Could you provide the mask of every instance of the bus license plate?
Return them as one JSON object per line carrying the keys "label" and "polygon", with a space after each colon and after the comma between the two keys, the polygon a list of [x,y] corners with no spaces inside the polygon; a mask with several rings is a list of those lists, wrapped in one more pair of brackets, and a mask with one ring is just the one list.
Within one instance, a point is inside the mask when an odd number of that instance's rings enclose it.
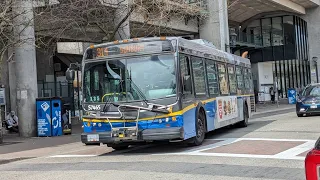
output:
{"label": "bus license plate", "polygon": [[124,134],[119,134],[119,138],[124,138]]}
{"label": "bus license plate", "polygon": [[313,109],[317,108],[317,105],[312,105],[309,107]]}
{"label": "bus license plate", "polygon": [[97,134],[90,134],[92,135],[87,135],[87,138],[88,142],[95,142],[99,141],[99,135]]}

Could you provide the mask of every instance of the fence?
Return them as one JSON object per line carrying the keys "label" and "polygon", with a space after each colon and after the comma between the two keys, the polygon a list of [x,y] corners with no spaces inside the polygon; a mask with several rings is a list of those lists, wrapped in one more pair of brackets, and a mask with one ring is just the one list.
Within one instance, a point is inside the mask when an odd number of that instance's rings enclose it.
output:
{"label": "fence", "polygon": [[73,87],[73,83],[63,82],[50,82],[38,81],[38,96],[39,98],[44,97],[61,97],[64,102],[65,103],[69,103],[73,116],[74,114],[76,109],[79,109],[78,100],[79,99],[77,90],[78,89]]}

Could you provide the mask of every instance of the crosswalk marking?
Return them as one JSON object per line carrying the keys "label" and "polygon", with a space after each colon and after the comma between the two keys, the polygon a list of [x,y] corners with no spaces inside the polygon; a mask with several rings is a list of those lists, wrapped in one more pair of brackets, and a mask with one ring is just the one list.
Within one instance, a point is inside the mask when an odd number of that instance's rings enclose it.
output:
{"label": "crosswalk marking", "polygon": [[[162,155],[180,155],[203,156],[207,156],[228,157],[232,157],[255,158],[277,159],[281,159],[303,160],[306,158],[302,156],[298,156],[298,155],[311,149],[312,149],[316,141],[315,140],[299,139],[279,139],[259,138],[222,138],[218,139],[209,139],[212,140],[219,141],[219,142],[204,146],[190,150],[174,153],[170,153],[152,154],[157,156]],[[295,146],[295,147],[287,149],[277,154],[273,155],[248,154],[224,153],[208,153],[203,151],[205,151],[220,147],[225,146],[231,145],[236,142],[243,141],[241,140],[251,141],[249,140],[256,141],[270,141],[291,142],[304,142],[303,144]],[[270,147],[266,147],[266,151],[268,148]]]}

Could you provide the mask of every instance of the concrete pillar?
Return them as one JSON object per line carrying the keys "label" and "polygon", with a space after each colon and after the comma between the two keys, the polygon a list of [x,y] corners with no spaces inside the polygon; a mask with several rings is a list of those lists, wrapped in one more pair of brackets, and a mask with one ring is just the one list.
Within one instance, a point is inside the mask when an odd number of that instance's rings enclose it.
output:
{"label": "concrete pillar", "polygon": [[[119,0],[120,3],[121,1],[121,5],[116,9],[115,14],[114,25],[115,27],[119,25],[118,24],[122,22],[123,19],[125,19],[130,10],[129,7],[128,0]],[[115,35],[115,40],[119,40],[128,39],[130,38],[130,26],[129,19],[131,18],[127,18],[120,26],[117,30],[117,31]]]}
{"label": "concrete pillar", "polygon": [[[320,82],[320,50],[319,52],[320,46],[319,40],[320,38],[320,30],[319,32],[320,26],[320,7],[316,7],[316,8],[307,9],[306,13],[307,14],[301,17],[307,22],[308,33],[309,51],[309,57],[311,73],[311,80],[312,82],[316,82],[316,74],[318,74],[318,78]],[[313,57],[317,57],[318,59],[317,65],[318,73],[314,72],[312,72],[316,69],[314,63],[312,59]]]}
{"label": "concrete pillar", "polygon": [[201,23],[199,31],[200,31],[200,37],[201,39],[205,39],[211,42],[219,49],[225,51],[230,52],[229,41],[229,31],[228,22],[227,5],[227,1],[225,0],[209,0],[208,5],[209,17]]}
{"label": "concrete pillar", "polygon": [[38,96],[37,83],[37,77],[36,58],[35,45],[34,24],[33,5],[32,0],[25,0],[23,1],[18,1],[14,4],[12,9],[14,13],[19,14],[14,20],[14,30],[16,41],[19,41],[21,43],[15,45],[14,50],[15,54],[14,58],[15,62],[16,74],[16,83],[17,105],[17,112],[19,119],[19,127],[20,135],[24,137],[28,137],[35,136],[36,132],[36,119],[35,100]]}

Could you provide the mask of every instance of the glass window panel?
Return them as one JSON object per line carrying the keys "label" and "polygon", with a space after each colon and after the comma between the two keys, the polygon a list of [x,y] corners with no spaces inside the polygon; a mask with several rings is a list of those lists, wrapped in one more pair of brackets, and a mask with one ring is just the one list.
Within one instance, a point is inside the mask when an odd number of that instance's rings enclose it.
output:
{"label": "glass window panel", "polygon": [[202,59],[197,57],[191,57],[191,59],[193,71],[194,80],[195,92],[198,95],[205,95],[206,93],[205,77],[204,64]]}
{"label": "glass window panel", "polygon": [[220,94],[225,95],[229,94],[228,78],[226,69],[225,64],[218,64],[219,79],[220,89]]}
{"label": "glass window panel", "polygon": [[247,68],[244,68],[244,79],[245,93],[246,93],[250,92],[250,83],[251,85],[250,80],[250,75]]}
{"label": "glass window panel", "polygon": [[271,19],[269,18],[265,19],[262,19],[262,32],[263,46],[266,47],[272,46],[271,45],[271,35],[270,37],[271,31]]}
{"label": "glass window panel", "polygon": [[272,18],[272,45],[275,46],[281,46],[284,44],[283,40],[284,42],[283,33],[283,29],[282,18],[280,17],[274,17],[276,18]]}
{"label": "glass window panel", "polygon": [[229,79],[230,89],[230,93],[235,94],[237,93],[237,85],[236,76],[235,72],[234,67],[233,65],[228,65],[228,73]]}
{"label": "glass window panel", "polygon": [[261,32],[260,19],[256,20],[255,20],[250,23],[247,28],[246,34],[245,34],[247,42],[258,45],[262,45]]}
{"label": "glass window panel", "polygon": [[[188,57],[183,54],[181,54],[179,55],[180,59],[180,63],[181,77],[183,81],[182,80],[183,93],[186,94],[190,94],[188,95],[192,94],[192,90],[192,86],[191,82],[190,84],[183,84],[184,82],[184,78],[187,77],[191,79],[191,73],[190,68],[189,61]],[[187,89],[191,90],[191,91],[187,91],[186,89]],[[187,87],[188,86],[190,87]]]}
{"label": "glass window panel", "polygon": [[214,61],[210,60],[206,60],[207,75],[209,88],[209,94],[211,95],[215,95],[219,93],[218,90],[219,89],[218,82],[217,74],[216,63]]}
{"label": "glass window panel", "polygon": [[244,85],[244,79],[243,74],[242,67],[238,66],[236,66],[236,70],[237,84],[238,89],[237,94],[241,94],[243,93]]}

